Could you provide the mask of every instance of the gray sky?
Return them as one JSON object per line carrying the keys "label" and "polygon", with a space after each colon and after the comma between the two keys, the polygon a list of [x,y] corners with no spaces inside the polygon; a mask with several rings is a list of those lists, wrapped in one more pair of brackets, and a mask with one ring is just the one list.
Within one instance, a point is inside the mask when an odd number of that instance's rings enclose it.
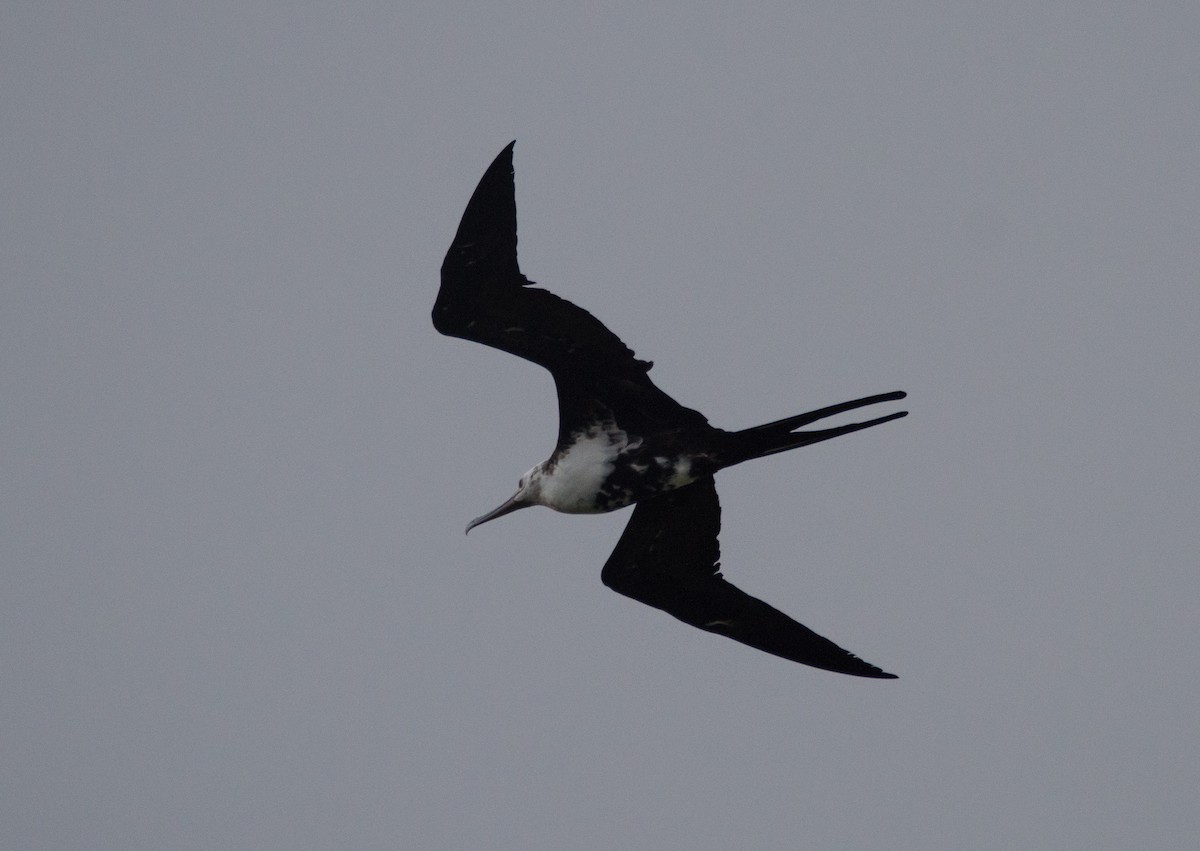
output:
{"label": "gray sky", "polygon": [[[1200,835],[1198,416],[1200,217],[1200,7],[1193,3],[827,4],[602,4],[584,12],[551,3],[143,3],[5,4],[0,12],[0,298],[0,847],[17,849],[1181,848]],[[662,388],[725,428],[743,427],[873,392],[909,390],[909,419],[721,474],[723,568],[731,580],[902,679],[869,682],[804,668],[702,633],[602,588],[598,574],[628,514],[581,518],[526,511],[463,536],[465,522],[500,502],[553,445],[555,408],[549,375],[511,356],[435,334],[429,320],[442,257],[483,168],[514,137],[523,271],[594,313],[648,359]]]}

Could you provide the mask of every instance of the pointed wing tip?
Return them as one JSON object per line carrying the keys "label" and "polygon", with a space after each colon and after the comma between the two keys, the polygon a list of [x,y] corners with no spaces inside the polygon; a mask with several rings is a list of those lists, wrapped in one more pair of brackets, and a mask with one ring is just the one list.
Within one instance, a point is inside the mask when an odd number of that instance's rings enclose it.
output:
{"label": "pointed wing tip", "polygon": [[782,655],[785,659],[815,668],[853,677],[886,680],[892,680],[899,679],[898,675],[887,672],[872,664],[852,654],[846,653],[846,657],[838,660],[816,659],[806,656],[775,654]]}
{"label": "pointed wing tip", "polygon": [[900,679],[897,675],[885,671],[851,654],[851,658],[841,663],[831,663],[820,661],[804,660],[797,658],[783,657],[795,662],[819,669],[860,678],[887,680]]}
{"label": "pointed wing tip", "polygon": [[797,659],[792,661],[799,661],[803,664],[811,664],[815,667],[822,668],[835,672],[863,678],[882,679],[891,680],[900,678],[896,675],[885,671],[873,664],[862,659],[856,655],[843,650],[845,657],[839,664],[832,664],[828,665]]}

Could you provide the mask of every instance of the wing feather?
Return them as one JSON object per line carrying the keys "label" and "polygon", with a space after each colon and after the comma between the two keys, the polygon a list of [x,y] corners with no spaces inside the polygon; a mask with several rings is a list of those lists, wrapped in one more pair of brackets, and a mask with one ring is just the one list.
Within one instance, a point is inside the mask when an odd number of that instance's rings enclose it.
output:
{"label": "wing feather", "polygon": [[560,411],[560,441],[565,441],[574,427],[610,415],[627,429],[643,432],[662,427],[707,424],[703,415],[676,402],[654,385],[647,374],[652,364],[637,358],[632,350],[594,316],[568,301],[535,286],[521,273],[517,259],[517,229],[513,162],[513,142],[498,155],[482,177],[467,206],[453,242],[442,265],[440,290],[433,310],[433,324],[439,332],[503,350],[548,368],[556,381]]}
{"label": "wing feather", "polygon": [[619,542],[602,571],[602,582],[617,592],[664,611],[689,624],[795,662],[840,673],[873,678],[895,678],[811,630],[766,603],[747,594],[725,580],[719,572],[719,548],[720,508],[712,476],[680,489],[638,503]]}

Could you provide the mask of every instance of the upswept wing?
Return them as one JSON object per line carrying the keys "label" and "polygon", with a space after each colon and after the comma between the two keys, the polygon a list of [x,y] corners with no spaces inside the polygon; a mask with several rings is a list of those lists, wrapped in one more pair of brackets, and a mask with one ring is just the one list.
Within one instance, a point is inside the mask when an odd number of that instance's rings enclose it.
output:
{"label": "upswept wing", "polygon": [[707,424],[702,414],[678,404],[654,385],[647,374],[651,363],[637,359],[632,350],[590,313],[551,293],[531,285],[518,266],[514,172],[512,163],[513,141],[495,159],[481,179],[470,200],[441,268],[441,286],[433,311],[433,324],[439,332],[501,349],[547,368],[556,380],[560,410],[560,440],[574,427],[594,420],[598,412],[612,415],[625,428],[645,432],[659,426]]}
{"label": "upswept wing", "polygon": [[624,532],[602,572],[602,582],[619,593],[662,610],[695,627],[727,637],[772,654],[810,666],[861,677],[896,678],[866,662],[760,600],[750,596],[726,581],[719,572],[720,507],[712,476],[685,487],[638,503]]}

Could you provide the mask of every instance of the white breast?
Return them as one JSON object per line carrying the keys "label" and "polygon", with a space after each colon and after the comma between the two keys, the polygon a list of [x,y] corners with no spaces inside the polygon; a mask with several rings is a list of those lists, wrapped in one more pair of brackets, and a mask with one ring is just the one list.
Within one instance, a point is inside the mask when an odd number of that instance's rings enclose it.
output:
{"label": "white breast", "polygon": [[614,469],[614,461],[630,442],[625,432],[613,426],[605,427],[598,426],[575,436],[575,441],[558,459],[553,469],[541,481],[541,500],[543,504],[557,511],[569,513],[597,513],[596,497],[601,487]]}

